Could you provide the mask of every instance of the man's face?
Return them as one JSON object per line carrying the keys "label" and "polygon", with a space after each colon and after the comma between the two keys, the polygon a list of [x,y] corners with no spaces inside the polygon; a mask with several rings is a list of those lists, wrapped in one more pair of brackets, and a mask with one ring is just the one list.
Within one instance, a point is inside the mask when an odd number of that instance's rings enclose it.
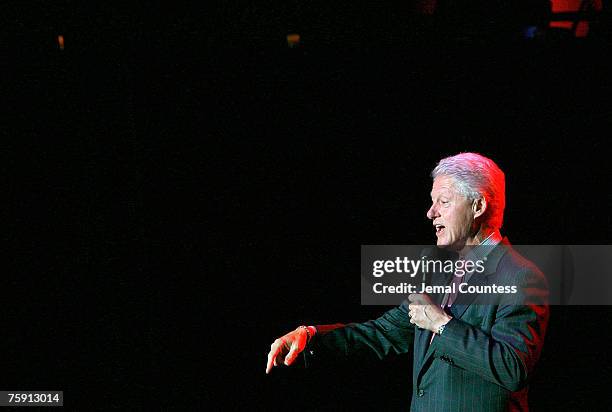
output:
{"label": "man's face", "polygon": [[448,248],[457,251],[461,250],[468,242],[470,235],[470,229],[474,220],[474,214],[472,210],[472,203],[464,196],[459,193],[456,188],[455,180],[450,177],[441,175],[435,178],[433,183],[431,195],[432,201],[432,205],[428,211],[427,216],[432,222],[436,231],[437,241],[437,246]]}

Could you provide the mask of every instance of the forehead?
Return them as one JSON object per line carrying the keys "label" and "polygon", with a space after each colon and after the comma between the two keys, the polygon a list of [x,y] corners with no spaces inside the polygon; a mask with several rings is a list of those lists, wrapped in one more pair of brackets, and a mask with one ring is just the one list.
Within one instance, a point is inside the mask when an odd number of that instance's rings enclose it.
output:
{"label": "forehead", "polygon": [[457,192],[455,179],[451,177],[443,175],[440,175],[435,178],[433,182],[431,194],[432,198],[433,197],[446,194],[449,195],[453,195]]}

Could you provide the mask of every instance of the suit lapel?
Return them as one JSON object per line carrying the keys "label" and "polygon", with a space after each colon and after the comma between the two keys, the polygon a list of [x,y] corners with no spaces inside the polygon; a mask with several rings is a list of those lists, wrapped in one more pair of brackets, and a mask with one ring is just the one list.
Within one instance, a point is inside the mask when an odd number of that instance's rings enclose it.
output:
{"label": "suit lapel", "polygon": [[[484,265],[484,271],[480,274],[476,273],[471,276],[467,283],[468,286],[480,286],[490,284],[490,277],[496,273],[499,262],[501,258],[507,251],[510,244],[507,238],[504,238],[489,254]],[[467,294],[463,293],[458,295],[455,303],[451,306],[450,311],[453,317],[461,318],[467,309],[473,302],[476,298],[478,294]]]}
{"label": "suit lapel", "polygon": [[[464,313],[476,298],[478,294],[468,294],[462,293],[458,295],[458,296],[454,304],[450,308],[451,315],[456,318],[461,318]],[[483,274],[476,274],[471,277],[468,282],[467,281],[468,286],[476,286],[487,285],[489,282],[489,276],[491,275],[487,275]]]}
{"label": "suit lapel", "polygon": [[[452,278],[452,274],[437,273],[433,273],[429,282],[427,283],[430,285],[438,286],[450,284]],[[436,302],[439,306],[441,304],[444,297],[444,293],[433,293],[429,295],[435,303]]]}
{"label": "suit lapel", "polygon": [[420,372],[423,367],[426,360],[428,356],[427,353],[429,350],[432,333],[431,331],[417,328],[416,344],[414,348],[415,352],[415,360],[419,362],[417,364],[416,361],[414,367]]}

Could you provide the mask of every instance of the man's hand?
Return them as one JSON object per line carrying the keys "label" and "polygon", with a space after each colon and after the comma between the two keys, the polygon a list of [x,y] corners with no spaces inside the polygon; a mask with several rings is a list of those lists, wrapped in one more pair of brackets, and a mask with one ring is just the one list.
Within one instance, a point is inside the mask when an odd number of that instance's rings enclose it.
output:
{"label": "man's hand", "polygon": [[304,350],[308,340],[308,333],[306,329],[299,326],[298,328],[277,339],[273,342],[267,359],[266,374],[268,374],[272,368],[272,366],[278,366],[283,363],[287,366],[291,365],[299,354]]}
{"label": "man's hand", "polygon": [[448,323],[453,318],[446,314],[427,294],[411,294],[407,297],[411,303],[409,305],[409,312],[410,322],[421,328],[429,330],[436,333],[441,325]]}

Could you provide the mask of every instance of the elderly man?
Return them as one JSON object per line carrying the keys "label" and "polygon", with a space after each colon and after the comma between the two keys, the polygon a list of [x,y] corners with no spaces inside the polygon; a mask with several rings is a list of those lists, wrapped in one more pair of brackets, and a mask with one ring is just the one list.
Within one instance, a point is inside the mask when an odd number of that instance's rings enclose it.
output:
{"label": "elderly man", "polygon": [[503,172],[492,160],[475,153],[463,153],[441,160],[432,172],[433,184],[431,194],[432,204],[426,215],[434,226],[438,249],[465,258],[475,251],[474,246],[482,245],[478,253],[485,263],[483,273],[471,273],[467,278],[438,277],[436,282],[447,285],[461,281],[468,285],[513,284],[518,286],[519,293],[503,295],[493,303],[482,295],[458,296],[448,293],[435,297],[422,294],[412,294],[399,306],[390,310],[377,319],[362,323],[309,326],[302,326],[275,340],[268,355],[266,373],[279,364],[291,365],[307,346],[306,356],[316,356],[320,351],[333,350],[349,356],[372,350],[380,359],[391,353],[406,353],[414,346],[412,411],[528,411],[527,393],[529,377],[540,355],[548,321],[547,286],[543,275],[532,263],[520,256],[500,234],[505,204],[505,180]]}

